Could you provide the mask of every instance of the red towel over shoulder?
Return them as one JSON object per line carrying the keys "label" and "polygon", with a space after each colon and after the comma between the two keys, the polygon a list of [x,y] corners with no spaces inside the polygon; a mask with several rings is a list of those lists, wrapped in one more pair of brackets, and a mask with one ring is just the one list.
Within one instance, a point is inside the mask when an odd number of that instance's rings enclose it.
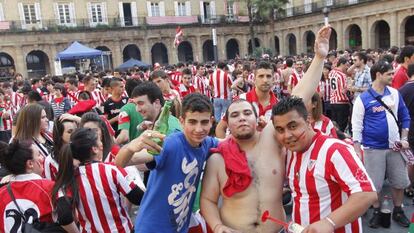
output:
{"label": "red towel over shoulder", "polygon": [[252,180],[250,169],[248,165],[246,154],[245,152],[241,150],[239,146],[233,137],[231,137],[219,143],[218,148],[214,148],[210,150],[213,153],[220,153],[224,160],[225,164],[225,168],[228,179],[223,189],[223,193],[227,196],[230,197],[237,193],[244,191],[250,184]]}

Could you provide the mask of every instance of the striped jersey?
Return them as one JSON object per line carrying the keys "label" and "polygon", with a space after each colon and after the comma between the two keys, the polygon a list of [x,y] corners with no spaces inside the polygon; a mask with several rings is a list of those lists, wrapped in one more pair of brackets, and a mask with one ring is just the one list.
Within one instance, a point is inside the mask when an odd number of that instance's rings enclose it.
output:
{"label": "striped jersey", "polygon": [[303,77],[304,73],[302,72],[298,73],[294,68],[293,71],[293,72],[289,78],[288,84],[291,88],[292,89],[296,86]]}
{"label": "striped jersey", "polygon": [[51,155],[48,155],[44,160],[44,178],[48,179],[49,180],[55,181],[57,176],[58,170],[58,164],[53,158]]}
{"label": "striped jersey", "polygon": [[210,97],[210,92],[208,88],[208,81],[207,77],[198,75],[195,75],[194,78],[194,87],[202,94],[208,96],[206,97]]}
{"label": "striped jersey", "polygon": [[228,100],[232,97],[231,91],[231,87],[233,83],[232,79],[228,73],[220,69],[216,69],[210,76],[210,85],[213,91],[213,98],[218,98]]}
{"label": "striped jersey", "polygon": [[[344,204],[351,194],[359,192],[369,192],[376,191],[361,161],[357,156],[352,147],[341,141],[321,134],[317,132],[313,139],[310,147],[305,152],[288,152],[286,169],[289,185],[292,191],[293,203],[293,207],[292,218],[294,222],[303,226],[307,226],[324,218]],[[361,218],[358,218],[352,222],[335,230],[335,232],[362,232]]]}
{"label": "striped jersey", "polygon": [[329,77],[327,78],[323,81],[324,89],[323,101],[326,102],[330,102],[331,90]]}
{"label": "striped jersey", "polygon": [[[0,121],[1,119],[0,126],[0,131],[8,131],[12,129],[13,117],[12,117],[14,113],[13,111],[13,107],[11,104],[7,103],[0,103]],[[4,113],[8,113],[9,115],[8,117],[4,117],[3,115]]]}
{"label": "striped jersey", "polygon": [[327,117],[323,115],[321,115],[321,119],[318,121],[313,122],[312,125],[313,129],[319,130],[322,134],[328,136],[332,137],[337,138],[336,130],[332,121]]}
{"label": "striped jersey", "polygon": [[79,187],[79,204],[77,208],[81,232],[131,232],[132,228],[132,223],[120,195],[126,196],[136,186],[133,181],[128,179],[126,171],[122,168],[100,162],[94,162],[78,166],[79,172],[76,178],[77,183]]}
{"label": "striped jersey", "polygon": [[347,79],[346,74],[341,71],[338,69],[334,69],[330,71],[329,76],[331,90],[330,101],[331,104],[342,104],[350,102],[346,94],[347,88]]}

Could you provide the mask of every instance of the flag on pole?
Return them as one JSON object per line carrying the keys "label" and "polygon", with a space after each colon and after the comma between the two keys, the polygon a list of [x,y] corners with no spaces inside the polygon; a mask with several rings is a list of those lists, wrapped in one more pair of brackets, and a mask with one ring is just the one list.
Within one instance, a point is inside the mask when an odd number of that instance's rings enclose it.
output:
{"label": "flag on pole", "polygon": [[174,41],[174,48],[175,48],[182,42],[183,32],[182,28],[179,25],[176,29],[176,33]]}

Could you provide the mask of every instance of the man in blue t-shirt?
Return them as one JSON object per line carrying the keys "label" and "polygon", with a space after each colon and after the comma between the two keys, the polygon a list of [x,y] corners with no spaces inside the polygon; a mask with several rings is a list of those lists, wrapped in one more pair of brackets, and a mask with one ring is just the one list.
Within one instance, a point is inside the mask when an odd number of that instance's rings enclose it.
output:
{"label": "man in blue t-shirt", "polygon": [[[182,103],[183,115],[179,118],[184,131],[171,134],[164,140],[163,148],[159,155],[151,157],[143,153],[139,160],[147,162],[146,165],[152,169],[149,179],[146,192],[141,204],[135,224],[135,232],[145,233],[174,232],[188,232],[191,214],[196,195],[197,189],[204,166],[204,164],[208,158],[210,148],[216,147],[218,143],[217,139],[208,136],[212,123],[212,106],[208,98],[198,93],[192,93],[185,97]],[[141,149],[140,143],[148,145],[152,143],[141,137],[135,142],[133,141],[121,149],[120,153],[127,158]],[[153,136],[153,132],[147,131],[144,135]]]}

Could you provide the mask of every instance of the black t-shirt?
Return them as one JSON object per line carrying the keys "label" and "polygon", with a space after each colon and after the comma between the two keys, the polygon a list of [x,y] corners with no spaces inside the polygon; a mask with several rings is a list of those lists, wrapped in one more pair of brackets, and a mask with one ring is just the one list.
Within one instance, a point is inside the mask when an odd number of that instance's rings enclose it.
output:
{"label": "black t-shirt", "polygon": [[[113,119],[111,118],[117,117],[120,112],[121,108],[127,103],[128,103],[128,98],[126,97],[120,97],[122,98],[118,101],[114,101],[111,96],[103,105],[104,107],[104,113],[107,117],[108,120]],[[116,133],[116,135],[117,137],[119,133],[118,130],[118,122],[114,122],[116,123],[111,124],[112,127]]]}

